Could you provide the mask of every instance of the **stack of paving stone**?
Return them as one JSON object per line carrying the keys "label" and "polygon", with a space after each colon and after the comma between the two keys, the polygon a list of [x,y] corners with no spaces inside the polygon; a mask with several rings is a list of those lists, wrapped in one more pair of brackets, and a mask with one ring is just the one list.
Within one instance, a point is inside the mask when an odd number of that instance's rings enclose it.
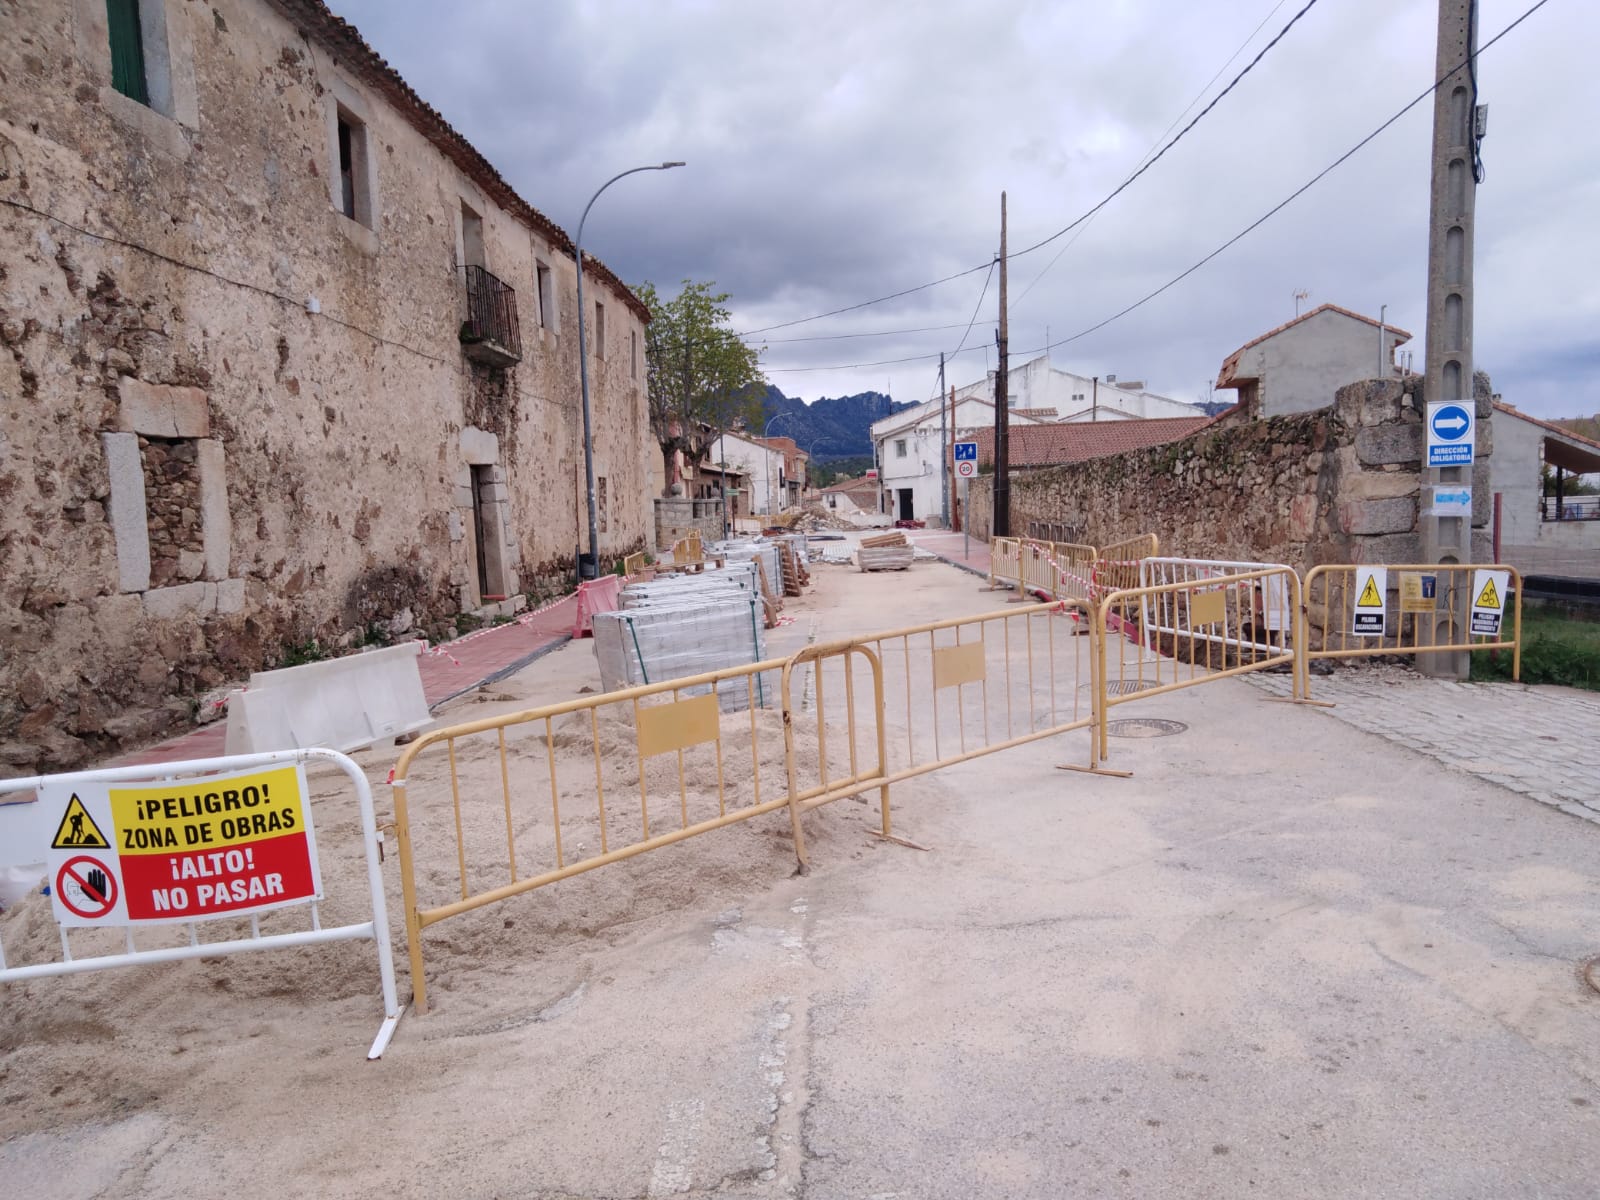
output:
{"label": "stack of paving stone", "polygon": [[902,570],[913,564],[914,551],[904,532],[896,532],[863,538],[856,558],[862,571]]}

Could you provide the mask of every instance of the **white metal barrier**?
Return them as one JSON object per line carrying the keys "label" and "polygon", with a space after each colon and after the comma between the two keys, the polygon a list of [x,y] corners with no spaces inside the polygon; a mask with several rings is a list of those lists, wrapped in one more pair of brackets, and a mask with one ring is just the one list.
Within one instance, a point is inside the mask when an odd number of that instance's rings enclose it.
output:
{"label": "white metal barrier", "polygon": [[[377,953],[385,1018],[367,1056],[381,1057],[404,1011],[397,995],[373,801],[368,781],[358,765],[341,752],[311,749],[122,767],[0,781],[0,797],[34,791],[36,799],[0,804],[0,867],[44,866],[61,935],[61,960],[11,966],[0,943],[0,983],[116,968],[351,940],[373,940]],[[331,762],[350,779],[358,804],[373,919],[334,927],[322,926],[318,905],[323,898],[303,766],[311,761]],[[81,957],[74,954],[69,928],[123,929],[124,950]],[[260,912],[308,905],[309,929],[262,935],[259,928]],[[135,927],[185,926],[188,944],[137,949]],[[250,936],[202,942],[198,926],[207,920],[249,918]]]}
{"label": "white metal barrier", "polygon": [[[1139,561],[1139,588],[1170,590],[1141,596],[1141,625],[1147,645],[1162,633],[1238,649],[1258,650],[1264,646],[1280,652],[1293,652],[1297,614],[1284,573],[1293,573],[1287,565],[1275,563],[1154,557]],[[1250,579],[1230,585],[1251,591],[1248,603],[1222,606],[1208,599],[1207,589],[1180,589],[1169,586],[1250,574]],[[1194,621],[1190,608],[1210,604],[1225,616],[1214,620]]]}

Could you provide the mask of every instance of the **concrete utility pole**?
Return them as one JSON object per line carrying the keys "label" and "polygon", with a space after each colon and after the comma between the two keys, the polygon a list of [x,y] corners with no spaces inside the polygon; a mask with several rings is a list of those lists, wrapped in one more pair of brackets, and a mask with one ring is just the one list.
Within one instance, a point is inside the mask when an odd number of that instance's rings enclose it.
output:
{"label": "concrete utility pole", "polygon": [[950,529],[950,495],[948,465],[950,454],[947,419],[948,409],[944,402],[945,384],[945,357],[941,351],[939,368],[941,411],[941,455],[940,464],[941,486],[941,512],[943,524],[946,529]]}
{"label": "concrete utility pole", "polygon": [[994,437],[995,469],[993,493],[992,537],[1010,537],[1009,519],[1010,515],[1008,361],[1007,268],[1006,229],[1006,193],[1001,193],[1001,232],[999,258],[999,318],[996,336],[997,346],[997,365],[995,389],[995,416]]}
{"label": "concrete utility pole", "polygon": [[[1478,114],[1476,103],[1477,0],[1440,0],[1436,57],[1436,79],[1443,79],[1434,96],[1424,395],[1425,402],[1457,401],[1473,405],[1473,266]],[[1430,511],[1419,517],[1423,562],[1445,564],[1471,561],[1471,517],[1433,515]],[[1457,597],[1441,593],[1434,632],[1443,642],[1453,608],[1456,634],[1450,641],[1462,641],[1468,628],[1470,582]],[[1418,670],[1433,676],[1465,680],[1469,670],[1468,653],[1418,655]],[[1427,483],[1434,486],[1470,483],[1470,467],[1426,468]]]}

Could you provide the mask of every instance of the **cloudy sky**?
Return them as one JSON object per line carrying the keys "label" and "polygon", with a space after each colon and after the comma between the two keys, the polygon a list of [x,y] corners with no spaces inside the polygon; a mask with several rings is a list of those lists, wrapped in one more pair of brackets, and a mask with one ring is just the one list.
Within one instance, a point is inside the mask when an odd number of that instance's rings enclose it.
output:
{"label": "cloudy sky", "polygon": [[[1091,221],[1025,255],[1101,200],[1221,90],[1305,5],[1307,0],[601,0],[531,5],[513,0],[330,0],[532,203],[571,232],[594,189],[626,167],[678,158],[689,166],[621,180],[593,208],[584,243],[627,281],[713,280],[730,294],[737,329],[754,330],[770,380],[806,400],[870,389],[917,401],[935,394],[938,352],[954,353],[949,381],[966,384],[992,366],[1001,190],[1009,193],[1011,346],[1015,362],[1051,343],[1054,363],[1087,374],[1115,373],[1181,399],[1204,399],[1224,356],[1295,313],[1295,292],[1377,316],[1413,332],[1416,369],[1422,368],[1431,105],[1426,101],[1266,224],[1137,311],[1077,338],[1210,254],[1331,163],[1434,82],[1435,0],[1316,0],[1277,46],[1185,138]],[[1600,100],[1589,59],[1600,42],[1600,2],[1551,0],[1480,57],[1480,98],[1490,109],[1477,223],[1476,359],[1508,401],[1544,417],[1600,413]],[[1482,0],[1480,45],[1520,16],[1536,0]],[[952,282],[822,320],[805,319],[977,267]]]}

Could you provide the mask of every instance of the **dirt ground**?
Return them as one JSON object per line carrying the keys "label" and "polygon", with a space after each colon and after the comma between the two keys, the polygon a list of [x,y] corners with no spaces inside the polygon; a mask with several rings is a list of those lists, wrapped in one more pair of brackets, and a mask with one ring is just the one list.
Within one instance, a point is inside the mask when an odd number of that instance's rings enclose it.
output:
{"label": "dirt ground", "polygon": [[[0,991],[0,1177],[15,1197],[446,1195],[469,1197],[809,1196],[1593,1196],[1600,1079],[1600,1003],[1574,968],[1600,945],[1599,830],[1305,709],[1269,702],[1246,683],[1221,681],[1116,711],[1181,722],[1178,735],[1112,743],[1126,780],[1057,771],[1087,754],[1087,733],[1067,733],[894,786],[895,830],[924,850],[874,839],[877,793],[825,806],[804,818],[813,870],[799,876],[782,810],[447,921],[426,936],[431,1013],[407,1016],[381,1062],[362,1057],[381,1017],[373,947],[359,943],[37,981]],[[775,656],[816,641],[1004,607],[976,578],[937,563],[877,576],[825,565],[769,642]],[[566,717],[507,738],[513,831],[522,875],[554,862],[547,754],[553,747],[567,861],[599,845],[589,728]],[[458,757],[469,880],[492,885],[507,868],[499,751],[463,741]],[[574,642],[443,714],[457,722],[575,698],[599,684],[589,643]],[[435,754],[410,774],[423,903],[459,894],[446,759]],[[336,773],[311,776],[330,919],[358,919],[361,897],[352,807]],[[723,800],[731,807],[782,781],[782,720],[769,710],[726,715]],[[646,769],[654,825],[716,812],[715,761],[690,758],[681,795],[672,755]],[[599,722],[609,838],[641,834],[630,735]],[[41,901],[0,917],[9,960],[50,953],[59,938]],[[1001,698],[1042,722],[1044,681],[988,693],[997,723]],[[385,864],[402,995],[408,993],[396,858]],[[387,820],[393,749],[360,756]],[[1057,669],[1058,701],[1087,684],[1075,659]],[[915,709],[928,697],[917,677],[905,687]]]}

